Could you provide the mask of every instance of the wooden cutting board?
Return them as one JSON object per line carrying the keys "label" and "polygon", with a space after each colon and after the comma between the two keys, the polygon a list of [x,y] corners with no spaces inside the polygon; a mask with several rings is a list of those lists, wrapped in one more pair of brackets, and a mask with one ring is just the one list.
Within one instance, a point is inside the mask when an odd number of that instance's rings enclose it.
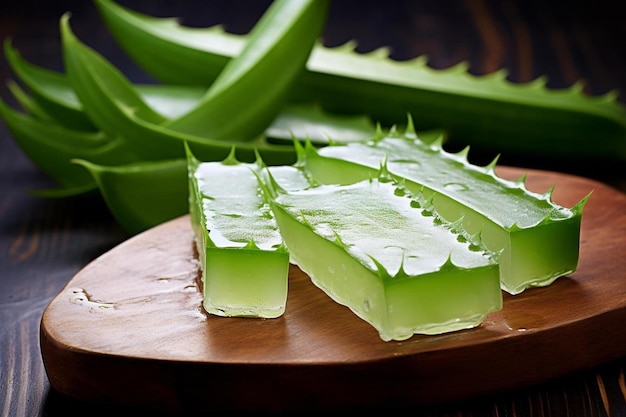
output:
{"label": "wooden cutting board", "polygon": [[498,174],[513,180],[528,172],[527,186],[533,191],[543,192],[555,185],[554,200],[569,208],[592,191],[583,215],[579,270],[548,287],[528,290],[517,296],[504,295],[504,309],[490,315],[479,328],[434,336],[416,336],[403,342],[383,342],[374,329],[345,308],[332,301],[296,267],[291,268],[286,314],[278,319],[225,318],[205,315],[201,306],[202,298],[197,285],[198,268],[188,216],[181,217],[138,235],[94,260],[76,275],[46,308],[41,321],[41,352],[50,383],[58,392],[81,400],[98,401],[162,411],[284,411],[321,408],[358,408],[408,406],[455,400],[517,388],[588,368],[626,355],[626,195],[602,183],[574,176],[550,172],[499,167]]}

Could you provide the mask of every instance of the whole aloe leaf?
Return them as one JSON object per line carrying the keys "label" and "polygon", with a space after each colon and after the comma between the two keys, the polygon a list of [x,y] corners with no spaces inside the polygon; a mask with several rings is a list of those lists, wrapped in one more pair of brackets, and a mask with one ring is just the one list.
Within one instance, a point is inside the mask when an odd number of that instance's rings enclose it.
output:
{"label": "whole aloe leaf", "polygon": [[[374,123],[365,115],[339,115],[326,112],[316,103],[295,103],[285,105],[264,133],[272,143],[291,144],[294,136],[301,139],[307,138],[316,143],[327,144],[331,136],[335,142],[346,142],[368,138],[375,132]],[[40,67],[24,59],[12,46],[10,42],[5,41],[5,53],[12,69],[19,79],[20,83],[26,86],[32,93],[30,108],[28,112],[32,114],[35,107],[41,107],[46,118],[51,119],[57,123],[81,131],[98,129],[85,113],[81,103],[71,86],[66,74]],[[206,93],[206,87],[185,86],[166,84],[133,84],[132,87],[145,103],[165,118],[174,119],[186,113],[196,106]]]}
{"label": "whole aloe leaf", "polygon": [[326,18],[329,0],[275,0],[253,28],[244,47],[235,59],[229,61],[210,86],[206,94],[197,106],[188,113],[167,123],[167,127],[181,132],[198,135],[208,135],[213,138],[224,138],[235,141],[250,140],[261,134],[276,116],[285,101],[294,80],[302,71],[312,48],[322,31]]}
{"label": "whole aloe leaf", "polygon": [[[213,140],[244,141],[255,141],[279,111],[292,80],[301,70],[313,44],[319,35],[325,19],[328,1],[315,1],[309,0],[287,1],[281,0],[273,3],[258,24],[241,54],[226,65],[218,78],[207,90],[203,98],[189,112],[174,119],[164,119],[144,102],[128,80],[99,54],[78,41],[70,31],[67,14],[62,18],[61,25],[64,55],[68,76],[87,113],[101,129],[113,129],[111,122],[122,118],[106,103],[112,96],[120,108],[131,109],[136,119],[188,136],[207,137]],[[158,146],[168,146],[162,141]]]}
{"label": "whole aloe leaf", "polygon": [[[111,64],[98,53],[80,42],[72,33],[68,21],[67,14],[61,20],[64,60],[68,77],[86,112],[96,125],[100,129],[112,137],[121,138],[126,146],[133,152],[141,156],[143,161],[179,158],[184,158],[184,143],[188,142],[193,151],[204,160],[221,160],[227,156],[233,144],[226,139],[209,136],[198,136],[176,131],[163,126],[163,121],[168,120],[145,103],[129,81]],[[268,144],[263,137],[259,136],[238,148],[238,157],[244,161],[255,161],[254,150],[258,149],[271,163],[289,163],[295,159],[292,146]],[[246,135],[244,125],[241,135]]]}
{"label": "whole aloe leaf", "polygon": [[[383,49],[366,54],[355,53],[353,42],[340,47],[328,48],[318,44],[313,49],[305,71],[292,87],[292,99],[318,101],[328,110],[345,113],[365,114],[386,125],[402,124],[407,113],[412,114],[419,130],[447,128],[450,140],[461,139],[463,144],[475,145],[475,149],[496,149],[501,153],[513,152],[563,158],[603,158],[620,161],[626,159],[626,108],[616,100],[616,92],[594,97],[583,94],[581,82],[565,89],[548,89],[544,77],[525,84],[516,84],[508,81],[504,70],[481,76],[468,74],[466,62],[440,71],[429,67],[424,56],[401,62],[390,59]],[[209,66],[220,65],[239,53],[247,35],[226,34],[219,26],[207,29],[183,27],[168,19],[150,17],[131,11],[108,0],[97,0],[97,5],[106,24],[121,45],[137,63],[154,76],[168,83],[205,85],[211,82],[215,69],[204,72]],[[172,64],[175,55],[194,59]],[[141,49],[136,46],[133,39],[141,39]],[[167,54],[159,55],[160,48],[167,50]],[[167,55],[167,62],[160,60]]]}

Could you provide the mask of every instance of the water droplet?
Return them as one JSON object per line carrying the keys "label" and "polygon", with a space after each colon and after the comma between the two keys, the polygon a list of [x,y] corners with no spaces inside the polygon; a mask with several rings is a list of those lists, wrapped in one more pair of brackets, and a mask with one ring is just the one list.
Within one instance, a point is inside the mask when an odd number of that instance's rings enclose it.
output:
{"label": "water droplet", "polygon": [[86,307],[92,310],[96,309],[101,310],[113,309],[115,304],[91,300],[91,296],[82,288],[72,288],[71,291],[73,295],[70,298],[70,303],[77,305]]}
{"label": "water droplet", "polygon": [[469,188],[466,184],[454,182],[452,182],[444,184],[444,188],[451,191],[467,191],[470,189]]}

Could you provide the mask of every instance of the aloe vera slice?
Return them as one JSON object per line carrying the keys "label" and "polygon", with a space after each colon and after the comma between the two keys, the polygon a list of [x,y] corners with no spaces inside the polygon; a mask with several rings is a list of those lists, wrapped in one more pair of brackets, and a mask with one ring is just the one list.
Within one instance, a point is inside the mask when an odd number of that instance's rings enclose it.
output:
{"label": "aloe vera slice", "polygon": [[306,155],[300,157],[318,182],[344,184],[375,176],[382,170],[397,179],[401,179],[409,190],[421,192],[433,201],[434,209],[449,222],[461,221],[464,229],[471,234],[480,233],[483,242],[491,251],[500,251],[500,276],[502,288],[511,294],[518,294],[530,287],[550,285],[555,279],[576,271],[579,255],[579,238],[583,208],[590,195],[588,195],[570,209],[558,205],[551,200],[552,189],[543,194],[533,193],[524,186],[524,176],[517,181],[507,181],[495,175],[496,160],[484,167],[470,164],[467,159],[468,148],[456,154],[443,151],[440,141],[426,145],[417,138],[410,120],[405,134],[394,130],[389,133],[379,132],[379,136],[368,142],[330,145],[319,150],[309,145],[298,150]]}
{"label": "aloe vera slice", "polygon": [[242,163],[236,160],[234,149],[225,160],[218,162],[199,162],[188,149],[189,193],[189,210],[202,272],[203,296],[203,308],[210,314],[229,317],[277,318],[285,312],[288,285],[289,255],[255,173],[261,165],[254,163]]}
{"label": "aloe vera slice", "polygon": [[271,206],[282,236],[290,252],[292,262],[299,266],[331,299],[347,307],[377,330],[382,340],[405,340],[416,334],[439,334],[478,326],[488,314],[502,308],[502,294],[500,290],[497,256],[481,247],[479,242],[473,241],[454,226],[441,220],[422,197],[411,195],[395,183],[376,178],[348,185],[315,185],[299,190],[287,190],[276,187],[272,193]]}
{"label": "aloe vera slice", "polygon": [[[364,114],[387,126],[403,124],[406,113],[413,114],[418,130],[447,129],[451,140],[485,149],[496,149],[502,153],[539,154],[559,158],[601,158],[622,161],[626,158],[626,108],[619,102],[615,91],[599,96],[585,96],[581,82],[564,89],[548,89],[544,76],[525,84],[508,82],[505,69],[481,77],[468,73],[465,61],[447,69],[435,69],[429,66],[424,56],[402,62],[391,60],[383,49],[364,54],[357,53],[353,41],[339,47],[329,48],[319,44],[314,46],[304,72],[292,87],[292,99],[317,101],[330,111],[352,114]],[[227,59],[238,54],[248,36],[225,33],[221,27],[203,28],[182,27],[172,19],[155,18],[134,12],[109,0],[97,0],[97,5],[105,23],[118,42],[138,64],[155,77],[167,83],[205,85],[210,83],[218,65],[225,65]],[[191,60],[180,59],[174,64],[175,56],[187,57]]]}

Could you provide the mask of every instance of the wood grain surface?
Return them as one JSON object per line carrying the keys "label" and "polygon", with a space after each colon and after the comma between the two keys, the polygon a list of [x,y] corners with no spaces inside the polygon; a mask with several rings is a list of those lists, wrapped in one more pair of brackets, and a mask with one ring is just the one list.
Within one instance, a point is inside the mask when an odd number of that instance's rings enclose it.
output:
{"label": "wood grain surface", "polygon": [[[615,359],[626,354],[626,339],[626,272],[622,267],[626,237],[626,195],[598,182],[575,176],[530,170],[527,182],[530,188],[541,193],[554,186],[554,200],[569,208],[591,192],[583,217],[579,269],[546,288],[532,289],[516,296],[505,295],[503,310],[490,314],[480,328],[434,336],[416,336],[404,342],[382,342],[375,330],[348,310],[328,298],[296,266],[291,267],[286,315],[277,319],[226,318],[206,315],[201,308],[202,297],[197,285],[198,267],[188,215],[136,236],[103,255],[81,270],[49,305],[42,317],[41,342],[43,359],[52,387],[68,396],[91,401],[105,401],[172,412],[198,411],[211,404],[211,410],[284,412],[343,407],[387,407],[391,404],[415,405],[456,400],[534,384]],[[501,167],[497,171],[506,178],[517,179],[527,170]]]}

